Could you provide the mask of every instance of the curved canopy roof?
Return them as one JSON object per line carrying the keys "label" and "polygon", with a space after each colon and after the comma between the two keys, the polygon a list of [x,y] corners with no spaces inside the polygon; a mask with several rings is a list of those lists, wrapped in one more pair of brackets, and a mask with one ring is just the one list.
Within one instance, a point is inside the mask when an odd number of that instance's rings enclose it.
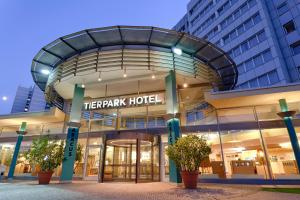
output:
{"label": "curved canopy roof", "polygon": [[217,71],[222,80],[222,90],[226,90],[233,89],[237,81],[238,74],[235,63],[233,61],[225,52],[211,43],[202,39],[183,33],[161,28],[145,26],[110,26],[112,27],[107,27],[83,30],[78,32],[61,37],[52,42],[41,49],[34,58],[32,62],[31,70],[33,78],[36,84],[44,91],[49,77],[44,75],[41,70],[46,69],[51,70],[57,67],[59,64],[76,55],[92,49],[110,46],[124,45],[143,45],[166,48],[170,49],[174,47],[179,48],[185,53],[190,55],[202,61]]}

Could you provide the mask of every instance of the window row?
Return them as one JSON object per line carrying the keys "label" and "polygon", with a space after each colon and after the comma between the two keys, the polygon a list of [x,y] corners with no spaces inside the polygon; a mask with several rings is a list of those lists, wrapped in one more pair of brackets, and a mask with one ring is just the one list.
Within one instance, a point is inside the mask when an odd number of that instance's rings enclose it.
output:
{"label": "window row", "polygon": [[284,2],[277,6],[277,11],[279,16],[280,16],[287,12],[289,9],[287,2],[286,0],[285,2]]}
{"label": "window row", "polygon": [[235,88],[238,89],[254,88],[259,87],[265,87],[271,85],[273,85],[279,82],[280,81],[279,78],[278,74],[276,70],[272,70],[274,71],[269,72],[258,77],[250,80],[246,82],[236,86]]}
{"label": "window row", "polygon": [[191,24],[194,25],[195,23],[196,22],[203,16],[211,10],[213,6],[213,1],[211,1],[203,10],[198,13],[200,14],[198,14],[191,20]]}
{"label": "window row", "polygon": [[195,10],[199,9],[199,6],[200,8],[205,0],[198,0],[198,1],[189,11],[190,15],[192,15],[193,14]]}
{"label": "window row", "polygon": [[[221,28],[220,29],[216,27],[215,26],[214,31],[216,28],[219,29],[218,32],[227,27],[230,24],[237,19],[251,8],[257,3],[256,0],[249,0],[246,2],[238,8],[230,15],[220,23]],[[199,33],[205,29],[207,24],[205,22],[199,26],[194,32],[193,30],[193,34],[196,35],[196,33]],[[231,1],[231,5],[232,5],[237,2],[234,0],[233,0]],[[212,33],[209,33],[210,37],[213,37]],[[217,32],[214,32],[215,35]],[[213,19],[216,20],[217,18]],[[210,24],[212,23],[211,21]],[[219,16],[220,18],[220,15]]]}
{"label": "window row", "polygon": [[[207,26],[207,25],[211,25],[207,23],[206,22],[206,21],[200,25],[193,33],[195,36],[195,34],[200,32],[204,30]],[[227,4],[230,5],[229,7],[236,3],[238,1],[236,0],[230,0],[228,1],[221,6],[221,8],[225,6],[224,5],[226,6]],[[249,5],[246,3],[250,2],[254,2],[256,5],[256,0],[248,0],[247,2],[242,5],[247,5],[245,6]],[[217,19],[217,17],[211,22],[211,23]],[[221,16],[219,12],[218,18],[219,17]],[[210,18],[213,16],[208,17]],[[215,14],[216,13],[212,14],[215,15]],[[194,25],[193,22],[192,25]]]}
{"label": "window row", "polygon": [[255,14],[244,22],[244,23],[240,25],[235,29],[228,34],[223,37],[223,41],[224,45],[228,44],[228,43],[236,38],[248,30],[252,27],[257,24],[261,21],[261,17],[259,13],[257,13]]}
{"label": "window row", "polygon": [[266,38],[267,38],[264,30],[262,30],[249,38],[245,41],[228,51],[228,54],[233,58],[238,56],[252,48],[256,46],[260,43],[266,40]]}
{"label": "window row", "polygon": [[224,20],[220,23],[222,29],[224,29],[234,21],[244,14],[255,5],[257,4],[256,0],[249,0],[246,2],[236,10]]}
{"label": "window row", "polygon": [[300,40],[290,45],[291,50],[293,55],[295,55],[300,54]]}
{"label": "window row", "polygon": [[239,74],[242,74],[253,69],[262,65],[268,62],[273,59],[273,57],[270,49],[269,49],[265,51],[260,53],[261,54],[255,55],[255,56],[240,64],[237,67]]}

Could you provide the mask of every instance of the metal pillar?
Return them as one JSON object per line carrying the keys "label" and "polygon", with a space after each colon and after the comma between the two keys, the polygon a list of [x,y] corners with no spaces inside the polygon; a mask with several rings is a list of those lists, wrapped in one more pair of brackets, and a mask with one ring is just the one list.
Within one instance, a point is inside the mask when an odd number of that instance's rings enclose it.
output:
{"label": "metal pillar", "polygon": [[264,157],[266,161],[267,169],[268,174],[267,174],[269,178],[269,179],[273,179],[271,165],[268,153],[267,145],[266,144],[262,133],[260,123],[258,117],[257,112],[255,107],[253,107],[253,111],[255,119],[256,120],[259,131],[260,138],[260,142],[264,153]]}
{"label": "metal pillar", "polygon": [[140,150],[140,146],[141,142],[139,138],[137,139],[136,140],[136,172],[135,183],[138,183],[139,179],[140,171],[140,152],[141,154]]}
{"label": "metal pillar", "polygon": [[288,110],[288,106],[285,99],[280,99],[279,101],[280,107],[282,112],[278,113],[277,113],[283,120],[287,128],[290,139],[294,154],[297,164],[298,169],[298,173],[300,173],[300,148],[297,136],[292,120],[293,114],[294,116],[296,112],[294,111],[290,111]]}
{"label": "metal pillar", "polygon": [[18,136],[14,151],[12,159],[10,166],[8,175],[8,179],[13,179],[15,169],[19,152],[23,138],[23,136],[27,133],[26,130],[27,123],[26,122],[22,122],[21,126],[20,127],[19,131],[17,131]]}
{"label": "metal pillar", "polygon": [[227,177],[227,171],[225,161],[224,151],[223,148],[223,144],[221,132],[220,123],[218,114],[218,110],[216,108],[215,113],[216,111],[216,116],[217,126],[219,139],[221,154],[223,166],[225,178],[224,176],[225,180]]}
{"label": "metal pillar", "polygon": [[77,144],[80,125],[81,115],[81,111],[83,103],[84,97],[84,88],[81,87],[76,84],[74,88],[74,93],[72,101],[71,111],[70,116],[70,120],[68,124],[69,127],[68,130],[64,152],[64,158],[62,164],[62,173],[60,178],[60,182],[63,183],[67,183],[72,182],[73,175],[74,161],[75,163]]}
{"label": "metal pillar", "polygon": [[105,167],[106,151],[107,146],[106,141],[106,135],[103,135],[102,137],[103,147],[101,157],[101,166],[99,174],[100,174],[98,182],[101,183],[105,182],[104,181],[104,175]]}
{"label": "metal pillar", "polygon": [[[172,69],[165,78],[166,96],[166,104],[168,119],[167,123],[168,131],[168,144],[174,144],[179,137],[181,137],[180,130],[180,121],[177,115],[179,109],[177,95],[176,82],[176,78],[175,73]],[[169,159],[169,181],[172,182],[177,183],[181,183],[180,169],[178,169],[173,161]]]}

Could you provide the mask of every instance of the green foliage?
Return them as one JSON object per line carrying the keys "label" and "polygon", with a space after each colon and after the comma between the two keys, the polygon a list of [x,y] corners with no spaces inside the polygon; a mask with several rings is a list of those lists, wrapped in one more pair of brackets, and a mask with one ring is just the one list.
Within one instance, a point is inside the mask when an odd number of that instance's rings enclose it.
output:
{"label": "green foliage", "polygon": [[62,162],[64,155],[64,143],[62,140],[59,144],[59,142],[54,140],[50,141],[48,136],[41,136],[33,141],[30,150],[25,154],[26,158],[29,162],[32,165],[36,165],[40,166],[42,171],[52,171],[59,166]]}
{"label": "green foliage", "polygon": [[194,171],[199,170],[200,164],[204,159],[208,158],[208,157],[211,152],[211,148],[207,144],[207,142],[205,138],[196,136],[194,135],[188,135],[188,136],[180,138],[173,145],[169,145],[166,152],[170,159],[174,161],[177,167],[183,171]]}
{"label": "green foliage", "polygon": [[83,151],[82,153],[83,149],[83,147],[80,143],[79,145],[78,143],[76,151],[76,156],[75,160],[76,162],[80,162],[81,161],[83,156]]}

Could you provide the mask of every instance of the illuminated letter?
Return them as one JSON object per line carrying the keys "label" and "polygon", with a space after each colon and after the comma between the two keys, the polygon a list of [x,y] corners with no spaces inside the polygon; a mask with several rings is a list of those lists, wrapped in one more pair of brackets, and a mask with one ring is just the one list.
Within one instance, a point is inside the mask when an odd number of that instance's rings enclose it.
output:
{"label": "illuminated letter", "polygon": [[143,103],[143,97],[137,97],[136,100],[136,102],[138,105]]}
{"label": "illuminated letter", "polygon": [[122,99],[120,99],[120,106],[126,106],[126,101],[125,103],[126,99],[124,98]]}
{"label": "illuminated letter", "polygon": [[129,99],[129,104],[131,105],[135,105],[136,101],[135,103],[135,97],[133,97]]}
{"label": "illuminated letter", "polygon": [[91,109],[96,109],[96,102],[95,101],[91,103]]}
{"label": "illuminated letter", "polygon": [[89,103],[84,103],[84,109],[87,110],[89,109]]}
{"label": "illuminated letter", "polygon": [[98,101],[97,104],[97,109],[101,108],[102,102],[103,101]]}
{"label": "illuminated letter", "polygon": [[159,96],[157,95],[155,95],[155,102],[157,103],[161,103],[163,101],[157,97]]}

